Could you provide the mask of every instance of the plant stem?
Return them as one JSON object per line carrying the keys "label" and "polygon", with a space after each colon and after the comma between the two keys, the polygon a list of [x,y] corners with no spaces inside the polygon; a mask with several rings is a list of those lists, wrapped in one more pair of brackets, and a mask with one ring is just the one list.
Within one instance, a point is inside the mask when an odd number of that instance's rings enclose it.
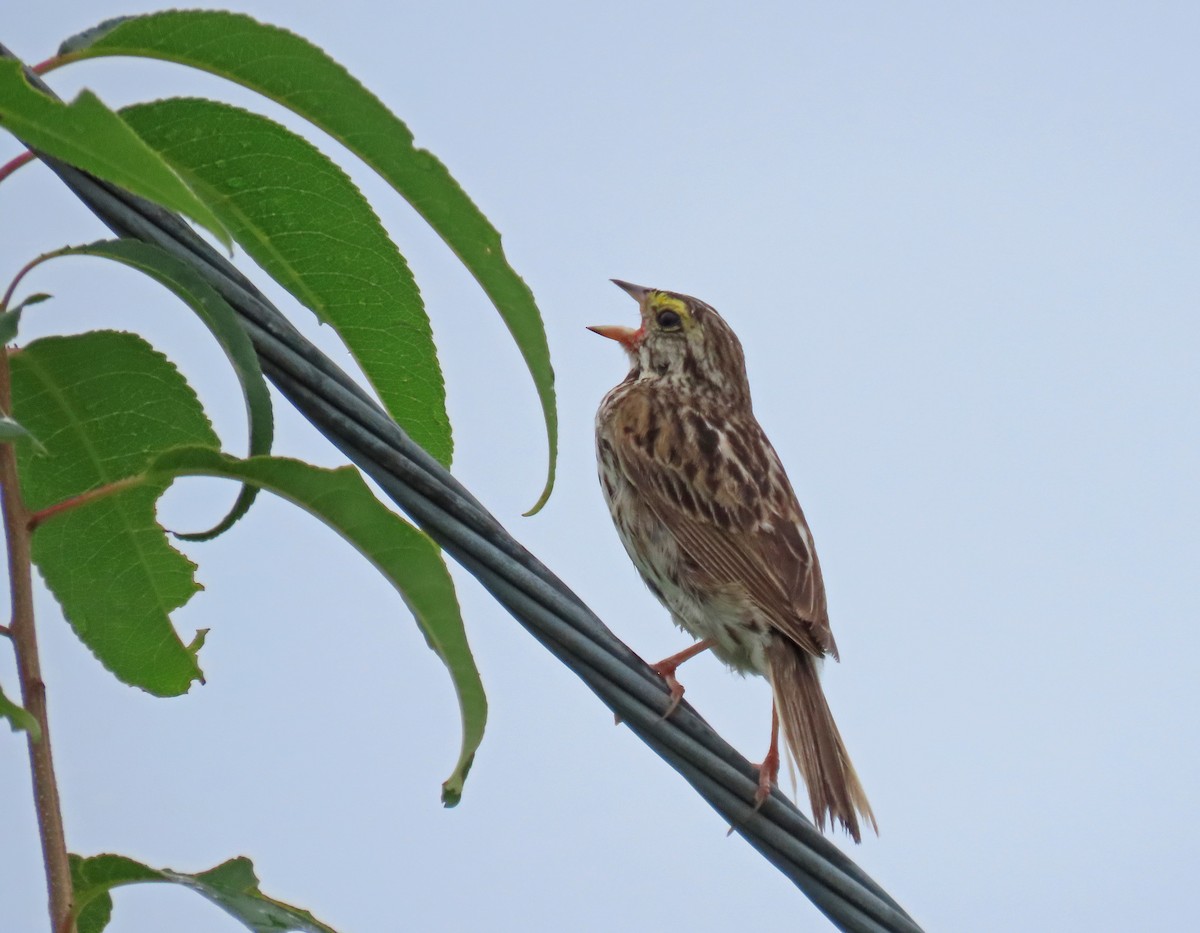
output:
{"label": "plant stem", "polygon": [[138,485],[145,481],[144,475],[124,478],[72,497],[33,513],[26,512],[28,530],[32,533],[45,521],[57,515],[113,494]]}
{"label": "plant stem", "polygon": [[[64,253],[64,249],[58,249],[38,256],[26,263],[18,272],[0,299],[0,311],[7,311],[16,289],[24,277],[40,264],[52,258],[56,258]],[[5,377],[5,386],[9,385]],[[6,399],[8,391],[6,388]]]}
{"label": "plant stem", "polygon": [[27,151],[15,157],[0,167],[0,181],[2,181],[18,169],[28,163],[34,160],[35,157],[32,151]]}
{"label": "plant stem", "polygon": [[[14,647],[23,706],[37,721],[41,730],[40,742],[28,739],[35,802],[48,887],[51,929],[59,933],[74,933],[72,884],[60,803],[51,750],[45,687],[41,675],[34,621],[29,516],[19,490],[15,444],[0,444],[0,496],[8,547],[12,610],[9,634]],[[0,412],[11,415],[11,389],[8,353],[0,349]]]}

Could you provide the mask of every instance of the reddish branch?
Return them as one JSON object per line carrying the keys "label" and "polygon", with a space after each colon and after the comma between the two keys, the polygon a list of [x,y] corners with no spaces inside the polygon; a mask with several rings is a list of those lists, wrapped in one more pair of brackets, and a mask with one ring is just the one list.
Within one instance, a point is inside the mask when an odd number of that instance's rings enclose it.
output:
{"label": "reddish branch", "polygon": [[27,151],[15,157],[0,167],[0,181],[2,181],[22,166],[32,161],[35,157],[32,151]]}
{"label": "reddish branch", "polygon": [[27,513],[26,521],[28,530],[32,532],[45,521],[59,514],[89,503],[137,485],[143,481],[143,477],[128,477],[72,497],[33,513]]}
{"label": "reddish branch", "polygon": [[[73,892],[61,809],[51,750],[45,687],[41,674],[34,621],[29,516],[20,494],[14,444],[0,444],[0,497],[8,546],[12,615],[9,634],[14,647],[23,706],[36,719],[41,731],[40,742],[28,737],[35,803],[48,888],[51,928],[58,933],[74,933]],[[0,348],[0,412],[11,414],[11,390],[8,354]]]}

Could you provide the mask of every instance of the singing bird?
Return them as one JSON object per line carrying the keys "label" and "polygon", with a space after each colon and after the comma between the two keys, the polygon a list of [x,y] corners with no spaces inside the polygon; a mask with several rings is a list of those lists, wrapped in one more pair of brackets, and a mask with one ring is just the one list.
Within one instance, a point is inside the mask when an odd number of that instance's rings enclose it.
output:
{"label": "singing bird", "polygon": [[819,660],[826,655],[839,658],[829,624],[823,579],[809,527],[780,460],[754,415],[742,348],[732,329],[709,304],[689,296],[612,280],[640,304],[641,327],[593,326],[588,329],[620,343],[629,357],[631,371],[601,402],[595,424],[600,483],[621,541],[644,580],[678,626],[698,640],[693,645],[653,666],[670,687],[669,717],[684,694],[674,672],[686,660],[708,649],[733,670],[765,676],[773,687],[771,746],[761,766],[756,805],[761,805],[779,776],[779,726],[807,788],[816,825],[839,824],[859,843],[861,818],[879,830],[819,683]]}

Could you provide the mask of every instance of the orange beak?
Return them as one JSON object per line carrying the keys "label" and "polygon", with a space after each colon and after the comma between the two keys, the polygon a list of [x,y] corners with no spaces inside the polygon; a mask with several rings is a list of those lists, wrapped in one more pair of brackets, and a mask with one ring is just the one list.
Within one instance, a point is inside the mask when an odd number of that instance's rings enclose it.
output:
{"label": "orange beak", "polygon": [[597,325],[586,327],[591,331],[604,337],[617,341],[627,350],[632,352],[636,347],[642,336],[643,332],[640,328],[636,330],[628,327],[613,325]]}

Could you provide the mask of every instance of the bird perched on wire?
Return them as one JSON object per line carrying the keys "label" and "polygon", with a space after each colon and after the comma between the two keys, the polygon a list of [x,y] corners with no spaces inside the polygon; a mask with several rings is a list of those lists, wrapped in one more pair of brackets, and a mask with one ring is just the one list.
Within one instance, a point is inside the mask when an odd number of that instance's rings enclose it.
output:
{"label": "bird perched on wire", "polygon": [[695,644],[653,666],[670,687],[669,717],[684,693],[674,673],[683,661],[709,649],[735,671],[764,675],[772,685],[773,705],[770,749],[760,768],[756,805],[761,805],[779,776],[779,726],[807,788],[816,825],[839,824],[858,842],[861,838],[859,816],[877,830],[875,819],[819,684],[818,660],[827,654],[838,657],[828,618],[824,585],[810,530],[780,460],[754,416],[742,348],[732,329],[710,305],[689,296],[612,280],[640,303],[641,327],[595,326],[588,328],[623,345],[631,364],[629,374],[601,401],[595,426],[601,485],[620,538],[648,587],[670,612],[675,623],[698,640]]}

